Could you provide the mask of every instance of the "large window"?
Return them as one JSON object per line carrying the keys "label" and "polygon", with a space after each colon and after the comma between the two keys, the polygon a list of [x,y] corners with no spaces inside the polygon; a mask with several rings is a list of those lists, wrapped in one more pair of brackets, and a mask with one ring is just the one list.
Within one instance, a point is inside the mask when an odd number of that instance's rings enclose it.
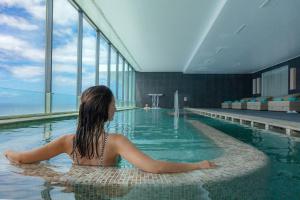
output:
{"label": "large window", "polygon": [[66,0],[54,0],[53,3],[53,63],[52,68],[53,72],[52,85],[52,91],[53,95],[52,97],[53,103],[52,112],[70,111],[76,111],[76,104],[77,70],[77,52],[78,30],[78,13],[76,9]]}
{"label": "large window", "polygon": [[129,72],[128,70],[129,80],[129,92],[128,96],[129,94],[128,99],[128,105],[131,106],[132,104],[132,87],[133,89],[132,85],[133,87],[132,76],[133,78],[132,73],[132,69],[130,65],[129,67]]}
{"label": "large window", "polygon": [[[77,110],[77,91],[83,90],[96,84],[104,85],[109,85],[117,101],[117,106],[129,106],[135,93],[134,88],[134,71],[126,60],[118,51],[97,28],[93,26],[80,8],[75,8],[69,0],[53,0],[53,12],[49,9],[46,13],[46,8],[52,1],[42,0],[11,1],[7,0],[0,0],[0,116],[30,114],[49,112],[68,112]],[[82,73],[78,74],[79,69],[81,62],[82,60]],[[77,50],[81,45],[82,40],[82,50]],[[96,77],[99,77],[99,82],[96,83]],[[77,80],[83,80],[79,84]],[[98,32],[100,37],[96,37]],[[77,57],[82,55],[82,59]],[[82,27],[82,31],[78,29]]]}
{"label": "large window", "polygon": [[135,94],[136,90],[135,88],[136,88],[135,76],[136,74],[135,70],[133,70],[133,91],[132,98],[133,106],[137,105],[135,103],[135,96],[136,92]]}
{"label": "large window", "polygon": [[124,77],[124,106],[128,106],[129,94],[129,72],[128,74],[129,70],[129,67],[127,62],[125,62]]}
{"label": "large window", "polygon": [[94,28],[84,19],[83,20],[83,30],[82,59],[82,91],[91,86],[95,85],[96,71],[95,63],[96,61],[96,32]]}
{"label": "large window", "polygon": [[34,113],[44,113],[44,82],[45,38],[45,25],[46,9],[45,0],[35,1],[36,0],[16,1],[0,1],[0,116],[5,115],[14,115]]}
{"label": "large window", "polygon": [[99,84],[102,85],[108,85],[108,54],[109,46],[107,41],[102,37],[100,37],[100,50],[99,67]]}
{"label": "large window", "polygon": [[112,91],[115,97],[116,97],[117,81],[117,69],[116,65],[117,59],[117,54],[116,50],[112,47],[111,47],[110,64],[110,88]]}
{"label": "large window", "polygon": [[119,73],[118,78],[118,101],[117,105],[120,106],[122,106],[123,96],[123,86],[124,86],[123,82],[124,78],[123,74],[124,66],[123,58],[119,55],[119,60],[118,75]]}

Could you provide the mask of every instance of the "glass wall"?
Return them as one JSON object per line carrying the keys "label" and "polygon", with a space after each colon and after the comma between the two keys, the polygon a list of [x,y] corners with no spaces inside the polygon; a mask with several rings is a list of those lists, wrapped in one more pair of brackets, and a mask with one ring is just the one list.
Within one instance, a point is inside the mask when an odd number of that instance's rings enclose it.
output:
{"label": "glass wall", "polygon": [[133,84],[132,79],[132,70],[130,65],[128,69],[129,83],[129,85],[128,90],[129,88],[128,93],[128,106],[131,106],[132,104],[132,82]]}
{"label": "glass wall", "polygon": [[123,106],[128,106],[128,102],[129,90],[129,72],[128,74],[129,69],[128,69],[129,67],[127,62],[125,62],[124,75],[124,102]]}
{"label": "glass wall", "polygon": [[[77,85],[81,86],[82,91],[94,84],[109,85],[116,97],[118,107],[123,106],[128,106],[134,95],[134,71],[126,60],[101,32],[85,15],[79,14],[81,8],[76,8],[67,0],[53,0],[53,12],[48,12],[50,19],[53,15],[53,22],[46,23],[46,7],[52,0],[0,1],[0,116],[45,113],[45,96],[47,91],[47,96],[46,100],[52,108],[49,112],[63,112],[76,111],[77,89]],[[82,59],[82,74],[78,74],[78,68]],[[77,84],[78,76],[83,81],[79,84]],[[78,50],[82,40],[82,51]],[[100,34],[99,40],[97,40],[97,30]],[[45,53],[53,56],[45,58]],[[96,77],[99,77],[99,82],[96,83]],[[52,85],[47,85],[47,90],[45,86],[46,82]],[[81,18],[83,23],[81,28],[80,24]],[[81,54],[82,53],[82,58],[78,59]],[[45,71],[45,66],[49,67]],[[107,73],[110,68],[110,74]]]}
{"label": "glass wall", "polygon": [[136,84],[135,77],[136,73],[133,69],[133,93],[132,98],[133,106],[135,107],[136,106],[135,101],[136,88]]}
{"label": "glass wall", "polygon": [[119,56],[118,71],[118,85],[117,83],[118,87],[118,101],[117,106],[122,106],[123,100],[123,89],[124,83],[123,85],[124,78],[123,74],[124,68],[124,64],[123,59],[121,55],[117,55]]}
{"label": "glass wall", "polygon": [[52,55],[53,53],[52,76],[52,112],[72,111],[76,110],[76,96],[77,78],[77,52],[78,30],[78,13],[76,9],[66,0],[53,0],[53,48]]}
{"label": "glass wall", "polygon": [[117,54],[116,50],[112,47],[111,48],[110,54],[111,52],[110,59],[110,85],[109,83],[110,88],[112,91],[115,97],[116,97],[117,87],[117,65],[116,67],[117,61]]}
{"label": "glass wall", "polygon": [[86,21],[88,20],[83,19],[83,31],[82,52],[82,91],[91,86],[95,85],[96,71],[95,62],[96,64],[96,41],[97,43],[96,33],[95,29]]}
{"label": "glass wall", "polygon": [[24,1],[0,1],[0,116],[7,115],[16,115],[34,113],[44,113],[44,90],[45,74],[44,70],[45,60],[45,27],[46,9],[45,0],[36,1],[34,0],[28,0]]}
{"label": "glass wall", "polygon": [[129,94],[130,102],[130,106],[135,106],[134,99],[135,101],[135,73],[132,67],[131,66],[130,77],[130,96]]}
{"label": "glass wall", "polygon": [[101,36],[100,39],[100,45],[99,68],[99,84],[102,85],[108,85],[108,54],[109,46],[107,41]]}

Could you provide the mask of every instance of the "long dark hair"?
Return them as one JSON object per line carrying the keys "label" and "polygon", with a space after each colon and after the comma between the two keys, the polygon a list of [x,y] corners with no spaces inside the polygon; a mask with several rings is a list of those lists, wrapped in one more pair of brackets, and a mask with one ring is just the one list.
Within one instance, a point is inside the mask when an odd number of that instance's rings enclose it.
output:
{"label": "long dark hair", "polygon": [[90,159],[95,156],[98,158],[100,157],[98,149],[99,145],[98,143],[100,136],[105,135],[104,128],[105,124],[108,120],[108,114],[109,106],[113,99],[113,95],[111,91],[108,87],[100,85],[102,86],[94,86],[87,89],[82,93],[81,99],[81,103],[79,109],[78,123],[76,133],[74,140],[74,145],[73,152],[77,149],[81,157],[87,157]]}

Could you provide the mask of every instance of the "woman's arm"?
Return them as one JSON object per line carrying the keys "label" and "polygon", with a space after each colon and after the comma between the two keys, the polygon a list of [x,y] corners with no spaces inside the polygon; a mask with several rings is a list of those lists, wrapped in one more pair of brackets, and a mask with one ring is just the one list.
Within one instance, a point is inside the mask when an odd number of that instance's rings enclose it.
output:
{"label": "woman's arm", "polygon": [[155,160],[150,157],[146,155],[135,147],[135,145],[130,142],[125,136],[121,135],[117,135],[116,143],[117,147],[116,147],[118,154],[141,170],[148,172],[155,173],[172,173],[189,171],[199,169],[205,169],[212,168],[216,166],[214,163],[207,161],[203,161],[196,163],[176,163],[157,160]]}
{"label": "woman's arm", "polygon": [[64,135],[66,136],[62,136],[39,148],[28,151],[21,152],[17,152],[9,150],[5,151],[4,154],[7,158],[8,159],[13,162],[19,164],[28,164],[33,163],[44,160],[47,160],[59,154],[67,152],[66,151],[66,147],[68,135]]}

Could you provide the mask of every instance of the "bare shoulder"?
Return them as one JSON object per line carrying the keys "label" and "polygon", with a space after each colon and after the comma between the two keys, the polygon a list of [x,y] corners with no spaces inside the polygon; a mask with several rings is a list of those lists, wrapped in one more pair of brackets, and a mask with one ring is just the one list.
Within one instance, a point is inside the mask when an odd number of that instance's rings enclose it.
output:
{"label": "bare shoulder", "polygon": [[59,139],[66,143],[74,142],[73,141],[73,140],[75,136],[75,134],[65,134],[67,135],[60,136]]}
{"label": "bare shoulder", "polygon": [[115,134],[109,134],[109,142],[113,144],[118,145],[120,143],[125,142],[123,141],[128,140],[124,135],[117,133]]}
{"label": "bare shoulder", "polygon": [[76,134],[67,134],[62,136],[58,139],[62,140],[62,142],[64,146],[67,153],[69,153],[73,151],[73,143],[75,135]]}
{"label": "bare shoulder", "polygon": [[63,137],[67,140],[73,140],[75,136],[75,134],[68,134],[61,136]]}

